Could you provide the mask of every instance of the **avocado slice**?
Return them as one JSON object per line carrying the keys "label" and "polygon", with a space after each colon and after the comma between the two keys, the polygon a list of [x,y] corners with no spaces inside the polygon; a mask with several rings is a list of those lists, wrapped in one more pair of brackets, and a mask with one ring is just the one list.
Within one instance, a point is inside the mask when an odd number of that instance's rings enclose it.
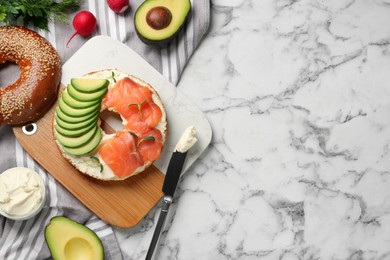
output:
{"label": "avocado slice", "polygon": [[57,132],[56,133],[56,138],[63,146],[72,148],[76,148],[80,147],[84,145],[92,139],[90,138],[93,138],[97,130],[98,126],[96,124],[96,126],[84,134],[80,136],[76,137],[68,137],[64,136]]}
{"label": "avocado slice", "polygon": [[83,135],[90,130],[95,126],[96,126],[96,124],[95,122],[93,123],[87,127],[75,130],[71,130],[63,128],[59,125],[57,123],[55,124],[54,125],[55,130],[62,135],[68,137],[78,137]]}
{"label": "avocado slice", "polygon": [[110,82],[106,79],[83,78],[71,78],[71,83],[74,87],[74,88],[80,92],[87,93],[94,93],[108,87],[109,83]]}
{"label": "avocado slice", "polygon": [[87,102],[97,100],[101,100],[101,98],[105,95],[108,90],[108,88],[104,88],[96,92],[87,93],[85,92],[81,92],[76,89],[75,88],[72,84],[68,84],[67,88],[67,92],[68,92],[70,96],[79,101],[83,102]]}
{"label": "avocado slice", "polygon": [[59,108],[63,111],[62,112],[71,117],[82,117],[87,115],[94,114],[98,111],[100,110],[100,102],[98,102],[93,106],[85,108],[74,108],[65,103],[62,98],[59,98],[58,101]]}
{"label": "avocado slice", "polygon": [[66,90],[62,92],[61,99],[68,105],[74,108],[87,108],[95,105],[100,102],[100,100],[84,101],[80,101],[75,99],[71,96],[69,94]]}
{"label": "avocado slice", "polygon": [[191,9],[191,4],[190,0],[145,0],[137,9],[134,18],[135,29],[140,39],[147,44],[163,46],[169,43],[179,33],[189,16]]}
{"label": "avocado slice", "polygon": [[81,156],[89,153],[93,151],[99,144],[102,138],[102,131],[100,127],[98,127],[98,128],[91,140],[82,146],[76,148],[66,147],[64,145],[63,150],[67,153],[76,156]]}
{"label": "avocado slice", "polygon": [[82,122],[74,123],[69,123],[62,120],[56,115],[55,116],[56,123],[63,128],[69,130],[76,130],[88,127],[89,126],[92,124],[97,122],[99,114],[95,113],[95,116],[88,119]]}
{"label": "avocado slice", "polygon": [[49,225],[46,226],[45,231],[45,239],[53,259],[59,260],[64,259],[104,259],[104,247],[99,237],[92,230],[85,226],[64,216],[56,216],[51,219]]}
{"label": "avocado slice", "polygon": [[56,113],[55,115],[63,121],[69,123],[79,123],[87,120],[91,118],[96,116],[96,115],[99,111],[95,112],[97,113],[88,114],[84,116],[80,117],[73,117],[68,115],[63,112],[62,111],[58,105],[56,108]]}

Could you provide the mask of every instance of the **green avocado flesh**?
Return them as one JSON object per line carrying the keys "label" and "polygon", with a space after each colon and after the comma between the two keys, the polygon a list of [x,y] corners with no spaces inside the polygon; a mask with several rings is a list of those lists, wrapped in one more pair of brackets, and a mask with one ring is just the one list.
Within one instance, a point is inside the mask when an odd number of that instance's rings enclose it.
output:
{"label": "green avocado flesh", "polygon": [[76,156],[81,156],[92,152],[98,145],[102,138],[102,131],[98,124],[100,109],[100,104],[104,95],[107,91],[109,82],[107,79],[91,79],[77,78],[71,80],[72,83],[64,91],[59,99],[54,118],[55,139],[61,144],[64,151],[69,154]]}
{"label": "green avocado flesh", "polygon": [[83,259],[84,260],[100,260],[104,259],[104,247],[99,237],[92,230],[81,224],[63,216],[56,216],[51,219],[49,224],[45,227],[45,239],[53,259],[58,260]]}
{"label": "green avocado flesh", "polygon": [[85,144],[79,147],[73,148],[64,146],[63,148],[66,153],[76,156],[79,156],[87,154],[93,151],[99,144],[102,137],[102,132],[99,126],[98,129],[95,133],[92,139],[90,140]]}
{"label": "green avocado flesh", "polygon": [[[170,42],[177,34],[180,30],[187,19],[191,9],[191,4],[190,0],[145,0],[136,11],[134,19],[135,27],[137,34],[141,40],[147,44],[153,44],[164,45]],[[170,10],[169,11],[172,20],[160,28],[153,28],[153,24],[158,24],[159,17],[164,17],[160,11],[158,15],[151,16],[149,12],[157,9],[153,8]]]}
{"label": "green avocado flesh", "polygon": [[85,108],[76,108],[72,107],[65,103],[63,99],[61,97],[58,101],[59,108],[67,115],[73,117],[82,117],[88,115],[97,111],[100,109],[100,102],[98,102],[93,106]]}
{"label": "green avocado flesh", "polygon": [[76,130],[86,128],[90,125],[92,124],[96,124],[96,123],[98,119],[98,114],[95,114],[95,116],[89,119],[82,122],[76,123],[69,123],[62,120],[56,115],[55,118],[57,124],[61,127],[68,130]]}
{"label": "green avocado flesh", "polygon": [[74,88],[80,92],[87,93],[94,93],[99,91],[105,88],[109,85],[109,81],[106,79],[102,79],[82,78],[74,78],[72,79],[71,80],[71,85],[75,87]]}
{"label": "green avocado flesh", "polygon": [[78,117],[74,117],[66,115],[68,114],[63,113],[59,106],[57,106],[56,109],[56,116],[63,121],[69,123],[79,123],[87,120],[91,118],[96,116],[98,113],[98,111],[95,113],[88,114],[84,116]]}
{"label": "green avocado flesh", "polygon": [[77,137],[70,137],[64,136],[57,132],[56,133],[56,138],[63,146],[73,148],[77,148],[82,146],[89,142],[94,136],[95,135],[98,128],[98,126],[95,126],[88,131],[82,135]]}
{"label": "green avocado flesh", "polygon": [[99,99],[90,101],[80,101],[75,99],[71,96],[69,94],[67,91],[65,91],[63,92],[61,97],[66,104],[74,108],[87,108],[93,106],[97,106],[95,105],[101,101]]}
{"label": "green avocado flesh", "polygon": [[72,84],[69,84],[67,87],[67,92],[68,92],[70,96],[79,101],[84,102],[88,102],[98,100],[100,101],[103,96],[104,96],[108,89],[106,88],[104,88],[95,92],[86,93],[78,91]]}
{"label": "green avocado flesh", "polygon": [[96,126],[96,123],[93,123],[87,127],[80,129],[75,130],[71,130],[63,128],[57,124],[54,125],[55,130],[62,135],[68,137],[78,137],[83,135],[95,126]]}

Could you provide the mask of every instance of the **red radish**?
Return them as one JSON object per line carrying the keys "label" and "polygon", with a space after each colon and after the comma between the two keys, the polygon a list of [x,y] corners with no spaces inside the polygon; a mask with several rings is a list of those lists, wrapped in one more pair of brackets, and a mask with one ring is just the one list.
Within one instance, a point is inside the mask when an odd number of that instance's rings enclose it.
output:
{"label": "red radish", "polygon": [[82,36],[87,36],[93,33],[96,28],[97,24],[97,21],[95,17],[91,12],[87,11],[80,11],[80,12],[76,14],[73,20],[73,26],[75,30],[74,34],[72,35],[66,45],[67,47],[69,43],[77,34],[78,34]]}
{"label": "red radish", "polygon": [[118,14],[123,13],[128,7],[129,9],[129,0],[107,0],[107,3],[110,8],[116,13]]}

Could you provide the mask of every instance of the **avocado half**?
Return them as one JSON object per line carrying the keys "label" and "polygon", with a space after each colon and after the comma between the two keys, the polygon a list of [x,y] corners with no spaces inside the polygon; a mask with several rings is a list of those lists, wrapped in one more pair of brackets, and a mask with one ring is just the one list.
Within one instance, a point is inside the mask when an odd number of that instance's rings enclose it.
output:
{"label": "avocado half", "polygon": [[164,46],[174,39],[176,35],[180,32],[191,11],[191,4],[190,0],[146,0],[140,5],[136,11],[134,18],[135,29],[139,38],[146,44]]}
{"label": "avocado half", "polygon": [[91,230],[85,226],[68,218],[61,216],[56,216],[51,219],[49,224],[45,230],[45,239],[53,258],[57,260],[76,259],[95,260],[104,259],[104,249],[101,241],[97,235]]}

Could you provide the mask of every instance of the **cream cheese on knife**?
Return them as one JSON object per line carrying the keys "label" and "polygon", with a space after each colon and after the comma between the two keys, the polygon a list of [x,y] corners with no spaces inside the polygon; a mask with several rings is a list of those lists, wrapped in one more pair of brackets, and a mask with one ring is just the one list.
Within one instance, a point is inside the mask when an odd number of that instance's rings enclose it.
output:
{"label": "cream cheese on knife", "polygon": [[189,126],[191,127],[186,128],[178,142],[175,148],[175,152],[176,151],[183,153],[187,152],[197,141],[196,134],[196,130],[194,126]]}

